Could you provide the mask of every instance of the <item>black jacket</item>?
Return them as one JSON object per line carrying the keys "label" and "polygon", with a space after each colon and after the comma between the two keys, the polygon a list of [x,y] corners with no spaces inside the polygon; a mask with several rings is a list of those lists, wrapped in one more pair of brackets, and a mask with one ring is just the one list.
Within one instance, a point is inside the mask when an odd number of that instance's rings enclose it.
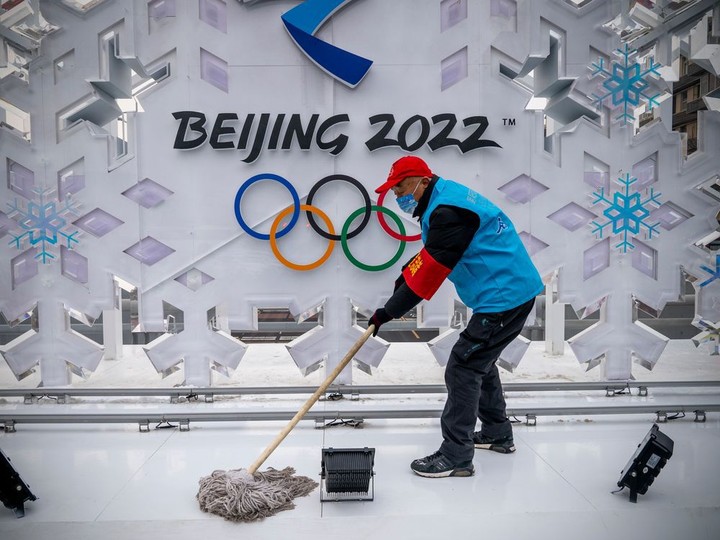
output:
{"label": "black jacket", "polygon": [[[429,217],[429,226],[424,247],[431,256],[439,263],[447,268],[452,270],[461,258],[479,227],[480,221],[477,214],[469,210],[454,206],[446,205],[439,205]],[[386,303],[384,307],[388,314],[394,318],[401,317],[420,302],[423,299],[412,291],[401,274],[395,283],[394,293]],[[438,177],[434,176],[420,199],[413,215],[420,222],[428,205]]]}

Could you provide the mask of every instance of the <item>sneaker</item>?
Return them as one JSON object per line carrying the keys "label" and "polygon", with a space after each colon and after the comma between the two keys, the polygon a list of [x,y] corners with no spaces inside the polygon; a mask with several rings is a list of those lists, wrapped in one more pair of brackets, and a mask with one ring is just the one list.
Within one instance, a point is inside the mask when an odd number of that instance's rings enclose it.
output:
{"label": "sneaker", "polygon": [[516,452],[512,435],[498,438],[491,438],[483,435],[479,432],[475,432],[473,436],[474,445],[476,449],[485,449],[500,453],[504,453],[506,454]]}
{"label": "sneaker", "polygon": [[448,458],[438,451],[428,456],[414,460],[411,464],[411,469],[417,474],[421,476],[434,478],[455,476],[456,477],[466,477],[474,475],[474,467],[471,460],[455,464],[451,462]]}

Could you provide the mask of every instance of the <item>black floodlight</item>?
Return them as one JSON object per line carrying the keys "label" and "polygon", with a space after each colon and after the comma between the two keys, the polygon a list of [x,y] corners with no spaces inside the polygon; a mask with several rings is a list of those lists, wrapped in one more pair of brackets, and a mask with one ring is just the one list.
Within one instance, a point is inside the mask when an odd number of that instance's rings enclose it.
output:
{"label": "black floodlight", "polygon": [[375,448],[322,448],[320,493],[321,502],[338,501],[374,500],[374,462]]}
{"label": "black floodlight", "polygon": [[29,488],[23,481],[10,462],[10,461],[0,449],[0,500],[7,508],[12,509],[18,519],[25,515],[24,503],[27,501],[33,501],[37,499],[31,492]]}
{"label": "black floodlight", "polygon": [[630,502],[637,503],[637,494],[645,494],[648,489],[672,455],[674,443],[668,436],[660,431],[658,425],[654,424],[622,471],[620,479],[617,484],[621,489],[627,486],[630,490]]}

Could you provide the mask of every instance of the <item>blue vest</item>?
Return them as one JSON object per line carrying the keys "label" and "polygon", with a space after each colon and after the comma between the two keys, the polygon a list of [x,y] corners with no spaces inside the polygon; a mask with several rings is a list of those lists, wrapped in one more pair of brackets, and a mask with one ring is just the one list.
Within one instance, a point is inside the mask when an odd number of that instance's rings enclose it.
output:
{"label": "blue vest", "polygon": [[447,278],[454,284],[461,301],[475,312],[501,312],[517,307],[538,295],[544,288],[541,278],[509,218],[489,200],[467,187],[452,181],[438,178],[421,221],[422,239],[426,241],[430,216],[439,205],[457,206],[474,212],[480,217],[480,225],[467,249]]}

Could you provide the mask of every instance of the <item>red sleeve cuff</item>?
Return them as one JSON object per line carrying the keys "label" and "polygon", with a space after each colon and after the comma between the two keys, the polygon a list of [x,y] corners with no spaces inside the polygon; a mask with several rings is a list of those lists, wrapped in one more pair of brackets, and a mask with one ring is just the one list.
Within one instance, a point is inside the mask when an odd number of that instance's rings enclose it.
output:
{"label": "red sleeve cuff", "polygon": [[446,277],[450,274],[451,270],[438,262],[423,248],[408,264],[402,273],[407,284],[414,293],[424,299],[429,300],[439,288],[442,284]]}

